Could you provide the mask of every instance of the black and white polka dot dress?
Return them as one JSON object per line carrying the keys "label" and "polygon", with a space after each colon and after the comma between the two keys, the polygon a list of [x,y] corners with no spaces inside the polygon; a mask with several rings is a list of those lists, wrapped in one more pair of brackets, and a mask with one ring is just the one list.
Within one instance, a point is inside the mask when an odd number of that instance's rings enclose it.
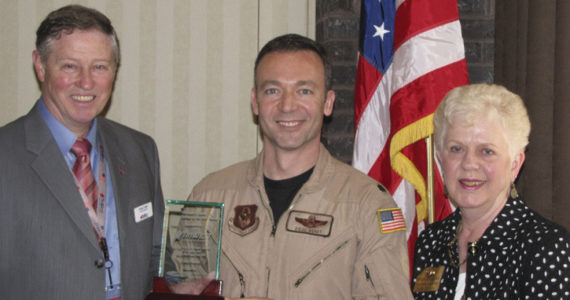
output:
{"label": "black and white polka dot dress", "polygon": [[[510,199],[477,243],[477,252],[467,260],[467,272],[465,290],[465,299],[570,299],[570,236],[562,227],[545,219],[528,208],[520,199]],[[438,290],[430,292],[414,292],[415,299],[453,299],[460,269],[450,264],[450,253],[457,262],[457,244],[448,245],[455,235],[457,226],[461,217],[460,210],[456,211],[443,221],[432,224],[423,231],[418,239],[415,250],[412,288],[416,282],[417,275],[427,267],[445,266]]]}

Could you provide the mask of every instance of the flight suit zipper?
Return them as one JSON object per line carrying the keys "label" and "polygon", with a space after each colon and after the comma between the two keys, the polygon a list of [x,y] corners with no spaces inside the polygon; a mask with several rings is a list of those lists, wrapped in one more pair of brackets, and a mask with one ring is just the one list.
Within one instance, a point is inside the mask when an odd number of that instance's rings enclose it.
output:
{"label": "flight suit zipper", "polygon": [[373,281],[370,275],[370,272],[367,266],[365,264],[364,266],[365,276],[367,281],[369,281],[372,287],[375,288],[375,286]]}
{"label": "flight suit zipper", "polygon": [[329,258],[341,249],[345,247],[348,243],[350,241],[346,240],[338,246],[331,252],[310,268],[309,271],[302,276],[298,279],[297,280],[294,285],[296,288],[300,286],[303,281],[316,269],[321,265]]}
{"label": "flight suit zipper", "polygon": [[245,297],[246,283],[242,274],[238,269],[234,263],[232,261],[227,255],[224,251],[223,253],[228,259],[228,260],[235,271],[237,273],[240,285],[240,298],[244,298]]}
{"label": "flight suit zipper", "polygon": [[[262,195],[262,192],[260,188],[257,188],[258,195],[261,201],[264,205],[263,205],[267,211],[273,224],[272,225],[271,233],[270,234],[270,238],[275,238],[275,234],[277,227],[277,223],[273,218],[273,214],[269,206],[266,205],[264,199]],[[266,285],[266,292],[265,290],[266,297],[268,296],[269,286],[270,274],[270,270],[271,270],[269,266],[266,266],[266,282],[265,287]]]}
{"label": "flight suit zipper", "polygon": [[269,284],[270,274],[270,269],[268,266],[266,269],[266,288],[265,297],[268,297]]}
{"label": "flight suit zipper", "polygon": [[236,269],[239,278],[241,291],[240,292],[240,298],[244,298],[245,296],[245,281],[243,275]]}
{"label": "flight suit zipper", "polygon": [[270,235],[273,236],[275,235],[276,228],[277,222],[273,219],[273,215],[270,204],[265,201],[264,200],[264,196],[263,198],[261,188],[257,187],[256,190],[258,194],[260,201],[265,209],[269,216],[270,220],[272,220],[272,226]]}
{"label": "flight suit zipper", "polygon": [[[373,289],[374,290],[375,290],[375,286],[370,274],[370,272],[367,266],[368,265],[364,265],[364,269],[366,280],[369,281]],[[379,296],[376,298],[379,299]]]}
{"label": "flight suit zipper", "polygon": [[[281,217],[292,210],[294,206],[299,200],[302,196],[302,195],[298,193],[292,201],[290,205],[286,211],[285,211]],[[277,224],[279,220],[273,220],[273,224],[271,234],[271,236],[275,236],[277,227]],[[258,190],[261,198],[261,193],[259,189]],[[272,216],[272,212],[270,211],[271,216]]]}

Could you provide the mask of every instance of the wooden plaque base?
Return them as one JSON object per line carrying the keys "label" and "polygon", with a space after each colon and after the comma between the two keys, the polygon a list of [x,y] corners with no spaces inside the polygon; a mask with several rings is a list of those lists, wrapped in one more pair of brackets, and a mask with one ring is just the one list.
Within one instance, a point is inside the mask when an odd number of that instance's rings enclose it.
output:
{"label": "wooden plaque base", "polygon": [[153,283],[153,290],[144,300],[224,300],[224,297],[221,296],[221,292],[222,282],[218,280],[213,280],[203,291],[200,295],[192,295],[174,294],[170,289],[166,281],[161,277],[155,277]]}

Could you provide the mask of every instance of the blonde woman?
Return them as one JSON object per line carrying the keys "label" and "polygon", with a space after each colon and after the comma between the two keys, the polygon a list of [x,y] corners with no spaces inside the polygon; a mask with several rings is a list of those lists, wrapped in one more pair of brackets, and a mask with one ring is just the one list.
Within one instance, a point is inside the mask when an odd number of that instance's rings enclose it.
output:
{"label": "blonde woman", "polygon": [[525,148],[528,143],[530,123],[526,109],[520,97],[497,85],[475,84],[456,88],[449,92],[437,109],[434,116],[436,151],[441,167],[448,196],[458,209],[444,220],[429,226],[420,235],[415,250],[412,287],[415,299],[570,299],[570,250],[568,233],[561,227],[545,219],[528,208],[516,193],[514,182],[525,159]]}

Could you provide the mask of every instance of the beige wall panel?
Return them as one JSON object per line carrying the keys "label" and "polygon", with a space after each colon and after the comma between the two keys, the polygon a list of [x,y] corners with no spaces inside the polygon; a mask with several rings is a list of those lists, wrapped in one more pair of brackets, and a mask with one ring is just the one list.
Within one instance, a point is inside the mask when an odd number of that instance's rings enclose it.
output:
{"label": "beige wall panel", "polygon": [[298,33],[315,39],[315,26],[316,0],[299,0],[279,1],[259,0],[259,7],[260,36],[259,43],[261,47],[272,38],[279,35],[287,33]]}
{"label": "beige wall panel", "polygon": [[[0,57],[0,68],[3,74],[0,83],[0,90],[2,93],[0,113],[0,120],[9,120],[18,115],[18,103],[16,97],[18,94],[18,83],[22,72],[19,68],[19,34],[13,34],[20,32],[18,9],[17,5],[0,8],[0,19],[2,23],[0,27]],[[1,125],[6,122],[0,122]]]}
{"label": "beige wall panel", "polygon": [[215,169],[206,169],[206,163],[211,159],[205,159],[211,155],[206,142],[207,133],[204,126],[207,120],[218,119],[218,116],[207,116],[206,109],[208,96],[207,83],[205,72],[208,68],[208,62],[206,59],[208,51],[205,41],[207,41],[208,36],[206,19],[204,13],[208,8],[208,3],[204,1],[192,1],[189,14],[189,35],[189,42],[187,52],[189,63],[188,73],[189,79],[186,85],[188,98],[188,104],[183,112],[187,115],[189,120],[188,125],[183,130],[186,134],[187,138],[186,143],[188,150],[186,154],[180,153],[188,157],[188,163],[189,167],[187,181],[180,186],[184,186],[184,193],[180,195],[180,199],[184,199],[190,191],[191,187],[205,175]]}
{"label": "beige wall panel", "polygon": [[315,0],[130,0],[0,0],[0,66],[4,72],[0,74],[0,89],[2,93],[0,115],[1,126],[28,112],[40,95],[32,67],[31,54],[34,48],[35,32],[39,23],[49,11],[69,3],[78,3],[99,9],[109,16],[118,32],[121,43],[122,61],[112,101],[107,117],[151,135],[159,147],[163,188],[166,199],[185,199],[193,186],[206,174],[242,160],[252,158],[258,150],[257,128],[253,121],[249,103],[250,92],[253,85],[253,63],[259,47],[275,36],[289,32],[293,32],[314,37],[315,19]]}

